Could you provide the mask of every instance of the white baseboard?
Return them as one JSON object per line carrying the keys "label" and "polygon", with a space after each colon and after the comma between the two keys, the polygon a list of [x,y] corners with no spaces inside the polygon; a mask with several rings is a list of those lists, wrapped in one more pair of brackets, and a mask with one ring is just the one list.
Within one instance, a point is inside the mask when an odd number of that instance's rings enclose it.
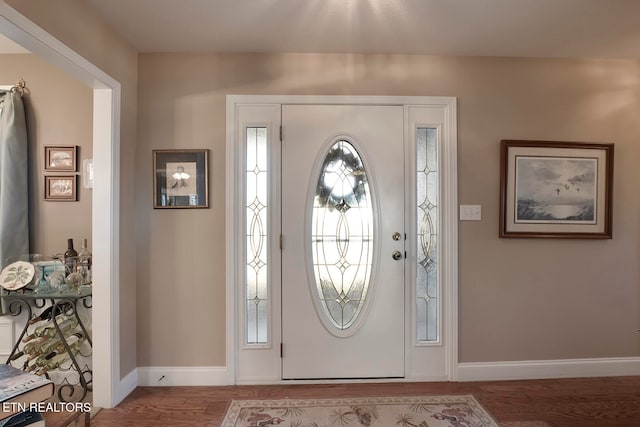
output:
{"label": "white baseboard", "polygon": [[[457,368],[457,376],[456,381],[478,381],[555,378],[588,377],[640,375],[640,357],[626,357],[622,358],[572,359],[493,362],[460,363]],[[218,386],[229,385],[227,367],[139,367],[126,376],[121,382],[118,397],[125,398],[136,386]],[[244,380],[241,384],[254,384],[281,383],[277,381],[254,378],[250,381]]]}
{"label": "white baseboard", "polygon": [[457,381],[507,380],[582,377],[615,376],[640,375],[640,357],[625,357],[620,358],[572,359],[529,361],[515,361],[499,362],[459,363],[457,371]]}
{"label": "white baseboard", "polygon": [[227,367],[137,367],[138,386],[215,386],[228,385]]}

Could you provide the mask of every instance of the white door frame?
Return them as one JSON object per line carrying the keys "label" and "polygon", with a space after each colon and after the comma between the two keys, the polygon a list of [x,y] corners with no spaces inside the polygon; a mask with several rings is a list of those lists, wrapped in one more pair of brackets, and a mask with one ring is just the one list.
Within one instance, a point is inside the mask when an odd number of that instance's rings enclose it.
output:
{"label": "white door frame", "polygon": [[94,285],[92,316],[97,319],[109,319],[103,322],[93,322],[93,402],[96,407],[110,408],[120,402],[133,389],[120,380],[120,325],[119,300],[119,163],[121,86],[118,82],[12,8],[0,0],[0,32],[45,61],[59,68],[93,89],[93,128],[94,186],[92,198],[92,251],[94,259]]}
{"label": "white door frame", "polygon": [[[227,325],[226,346],[226,365],[229,384],[248,383],[280,383],[282,374],[263,377],[239,377],[239,359],[244,332],[238,329],[241,321],[238,317],[241,312],[238,291],[242,285],[244,263],[243,206],[244,189],[237,186],[243,182],[244,161],[239,119],[241,108],[271,108],[274,112],[281,104],[377,105],[402,105],[408,113],[413,108],[434,108],[443,112],[444,118],[442,127],[443,141],[440,154],[441,210],[446,216],[441,214],[441,227],[442,241],[446,242],[441,254],[440,269],[443,279],[444,302],[442,319],[446,362],[446,377],[438,380],[456,380],[458,375],[458,300],[457,195],[457,150],[456,99],[451,97],[373,96],[317,96],[295,95],[227,95],[226,142],[226,193],[225,197],[226,215],[226,316]],[[280,307],[278,301],[271,301],[271,330],[274,342],[261,349],[273,355],[280,336],[279,323]],[[273,128],[280,125],[280,115],[275,113],[268,126],[271,137],[276,133]],[[424,378],[407,371],[405,381],[435,380],[435,378]],[[411,137],[413,129],[406,126],[405,138]],[[411,336],[405,346],[413,345],[414,340]],[[280,297],[276,292],[272,299]],[[408,360],[407,369],[412,365]]]}

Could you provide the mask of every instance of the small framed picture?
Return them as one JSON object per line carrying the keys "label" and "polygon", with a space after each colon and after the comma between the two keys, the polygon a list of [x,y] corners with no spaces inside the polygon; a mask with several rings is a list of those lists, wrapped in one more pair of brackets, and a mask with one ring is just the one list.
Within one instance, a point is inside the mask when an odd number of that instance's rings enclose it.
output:
{"label": "small framed picture", "polygon": [[44,146],[44,169],[47,171],[66,171],[75,172],[77,167],[76,157],[77,153],[77,146]]}
{"label": "small framed picture", "polygon": [[501,145],[501,160],[500,237],[532,237],[612,239],[612,205],[614,144],[538,141],[502,140]]}
{"label": "small framed picture", "polygon": [[208,208],[208,149],[189,149],[187,150],[153,150],[154,190],[154,208],[158,209],[175,208]]}
{"label": "small framed picture", "polygon": [[44,178],[44,200],[51,201],[77,201],[77,175],[61,176],[54,176],[46,175]]}

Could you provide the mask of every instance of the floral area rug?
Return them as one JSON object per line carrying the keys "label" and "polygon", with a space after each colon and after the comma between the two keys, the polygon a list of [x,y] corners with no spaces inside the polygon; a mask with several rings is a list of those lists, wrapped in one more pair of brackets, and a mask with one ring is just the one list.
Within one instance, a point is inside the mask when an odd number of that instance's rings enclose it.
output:
{"label": "floral area rug", "polygon": [[284,427],[343,427],[347,426],[412,427],[498,427],[498,425],[484,408],[470,395],[452,396],[382,397],[297,400],[292,399],[274,400],[233,400],[220,427],[259,427],[280,425]]}

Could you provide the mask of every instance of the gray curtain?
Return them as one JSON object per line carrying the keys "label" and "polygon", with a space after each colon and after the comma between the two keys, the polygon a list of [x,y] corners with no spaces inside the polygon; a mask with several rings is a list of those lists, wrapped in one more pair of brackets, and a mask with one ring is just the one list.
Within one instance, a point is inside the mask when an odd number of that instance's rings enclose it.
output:
{"label": "gray curtain", "polygon": [[0,263],[4,266],[8,258],[15,257],[29,253],[28,204],[28,147],[24,105],[20,93],[13,91],[0,91]]}

